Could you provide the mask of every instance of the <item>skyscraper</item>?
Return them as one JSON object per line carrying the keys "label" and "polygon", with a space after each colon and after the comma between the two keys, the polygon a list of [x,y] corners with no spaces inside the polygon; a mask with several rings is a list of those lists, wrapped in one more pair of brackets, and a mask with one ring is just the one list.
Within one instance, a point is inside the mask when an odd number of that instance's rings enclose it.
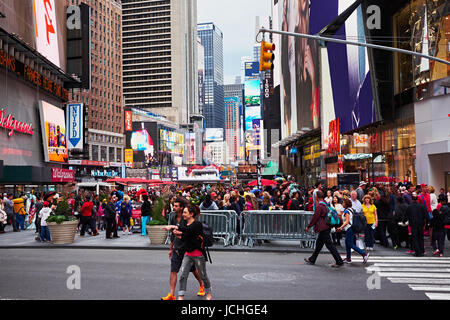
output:
{"label": "skyscraper", "polygon": [[239,159],[241,155],[241,149],[243,142],[241,120],[243,101],[244,84],[229,84],[224,86],[225,118],[225,139],[227,143],[229,152],[229,157],[231,161],[235,161]]}
{"label": "skyscraper", "polygon": [[225,117],[224,94],[223,84],[224,80],[223,69],[223,34],[217,26],[212,23],[202,23],[197,26],[199,36],[204,47],[205,63],[205,102],[203,108],[203,114],[205,118],[205,128],[225,128]]}
{"label": "skyscraper", "polygon": [[123,158],[124,141],[123,128],[122,71],[121,28],[122,6],[120,0],[98,0],[94,2],[87,0],[66,0],[66,6],[84,3],[91,7],[91,90],[74,89],[69,97],[72,102],[85,103],[88,107],[88,131],[89,159],[99,161],[121,162]]}
{"label": "skyscraper", "polygon": [[198,113],[196,109],[198,105],[197,33],[197,5],[195,0],[176,1],[166,0],[151,0],[147,1],[129,0],[122,0],[123,10],[123,32],[124,94],[125,106],[146,109],[165,116],[171,121],[177,123],[188,123],[190,115]]}

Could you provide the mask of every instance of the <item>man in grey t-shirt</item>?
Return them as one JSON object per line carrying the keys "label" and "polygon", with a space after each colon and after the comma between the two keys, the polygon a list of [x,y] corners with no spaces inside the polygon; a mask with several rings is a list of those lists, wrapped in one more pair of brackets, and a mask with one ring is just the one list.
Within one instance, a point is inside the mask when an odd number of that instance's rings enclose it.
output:
{"label": "man in grey t-shirt", "polygon": [[362,213],[362,207],[361,203],[357,198],[357,193],[356,191],[352,191],[351,193],[351,197],[352,207],[355,211],[357,213]]}

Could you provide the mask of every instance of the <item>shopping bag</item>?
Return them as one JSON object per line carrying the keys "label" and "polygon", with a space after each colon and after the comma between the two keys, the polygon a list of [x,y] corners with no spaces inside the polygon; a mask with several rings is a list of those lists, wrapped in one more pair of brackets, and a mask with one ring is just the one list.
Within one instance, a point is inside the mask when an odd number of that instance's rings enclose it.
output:
{"label": "shopping bag", "polygon": [[366,249],[365,248],[365,247],[364,243],[362,239],[357,239],[356,242],[356,246],[362,250]]}

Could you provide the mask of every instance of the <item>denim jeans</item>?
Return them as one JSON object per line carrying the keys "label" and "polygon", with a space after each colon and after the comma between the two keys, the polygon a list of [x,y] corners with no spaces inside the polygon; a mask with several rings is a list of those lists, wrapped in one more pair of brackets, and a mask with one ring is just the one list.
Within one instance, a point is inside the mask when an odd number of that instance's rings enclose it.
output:
{"label": "denim jeans", "polygon": [[48,240],[46,241],[51,241],[51,239],[49,230],[48,226],[41,226],[41,241]]}
{"label": "denim jeans", "polygon": [[141,225],[142,223],[141,230],[142,228],[141,233],[141,235],[146,236],[147,234],[146,226],[148,221],[150,220],[150,216],[142,216],[141,219]]}
{"label": "denim jeans", "polygon": [[365,231],[365,243],[366,247],[370,247],[372,248],[374,247],[375,237],[374,239],[375,231],[372,227],[372,224],[367,224]]}
{"label": "denim jeans", "polygon": [[354,244],[353,241],[354,233],[351,227],[346,231],[345,238],[346,252],[347,256],[345,256],[349,259],[351,259],[351,249],[353,249],[358,253],[363,256],[365,255],[365,252]]}
{"label": "denim jeans", "polygon": [[16,223],[17,229],[25,230],[24,221],[25,223],[25,215],[17,214],[16,212],[15,216],[16,220]]}
{"label": "denim jeans", "polygon": [[188,277],[194,264],[204,284],[205,292],[210,294],[211,290],[211,284],[206,272],[206,260],[204,256],[194,257],[190,257],[185,254],[182,265],[181,270],[181,275],[179,281],[179,295],[184,296],[186,291]]}

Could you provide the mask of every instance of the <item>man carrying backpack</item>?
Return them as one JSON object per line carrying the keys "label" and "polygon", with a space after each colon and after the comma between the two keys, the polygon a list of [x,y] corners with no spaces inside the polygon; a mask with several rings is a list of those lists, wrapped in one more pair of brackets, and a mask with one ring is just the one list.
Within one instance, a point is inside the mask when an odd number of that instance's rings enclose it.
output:
{"label": "man carrying backpack", "polygon": [[369,254],[362,250],[353,243],[353,239],[354,233],[364,232],[365,226],[364,219],[365,221],[365,216],[362,214],[356,214],[352,207],[352,203],[350,199],[346,198],[343,200],[344,214],[344,221],[342,225],[336,229],[338,232],[345,231],[346,257],[344,260],[345,263],[351,263],[351,248],[361,255],[362,255],[364,264],[367,263],[368,258]]}
{"label": "man carrying backpack", "polygon": [[320,252],[324,245],[325,245],[332,255],[336,262],[336,263],[330,266],[335,267],[341,267],[344,263],[336,248],[333,244],[331,239],[330,232],[331,227],[325,222],[325,220],[328,214],[328,209],[324,201],[324,197],[323,192],[319,190],[316,193],[316,199],[315,203],[317,204],[315,208],[314,214],[310,222],[305,231],[308,232],[311,227],[315,227],[314,228],[315,233],[318,233],[318,237],[316,241],[316,247],[314,252],[310,258],[305,258],[305,262],[312,265],[314,264]]}

